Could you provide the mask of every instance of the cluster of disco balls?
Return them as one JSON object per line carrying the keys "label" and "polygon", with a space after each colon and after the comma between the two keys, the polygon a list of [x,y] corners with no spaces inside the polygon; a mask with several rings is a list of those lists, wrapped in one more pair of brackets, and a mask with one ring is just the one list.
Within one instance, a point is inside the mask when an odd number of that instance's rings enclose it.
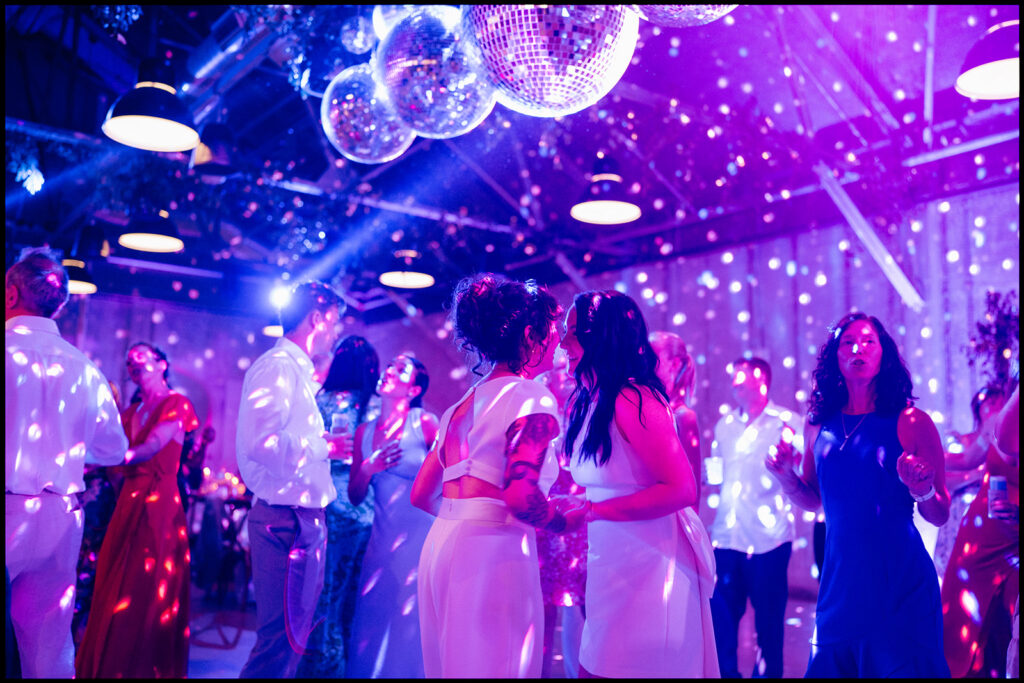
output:
{"label": "cluster of disco balls", "polygon": [[603,98],[621,78],[632,58],[638,38],[640,18],[665,26],[695,26],[708,23],[730,12],[736,5],[465,5],[460,8],[448,5],[379,5],[373,11],[372,26],[378,40],[369,63],[350,67],[336,75],[325,90],[321,106],[321,123],[331,144],[346,158],[363,164],[381,163],[400,157],[417,137],[444,139],[468,133],[488,117],[496,101],[521,114],[542,117],[566,116],[586,108]]}

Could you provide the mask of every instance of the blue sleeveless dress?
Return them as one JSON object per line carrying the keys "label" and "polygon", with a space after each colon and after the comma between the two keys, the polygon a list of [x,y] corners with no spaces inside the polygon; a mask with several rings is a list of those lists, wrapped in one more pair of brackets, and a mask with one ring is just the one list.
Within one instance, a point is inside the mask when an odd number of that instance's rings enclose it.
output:
{"label": "blue sleeveless dress", "polygon": [[897,474],[896,463],[903,450],[897,435],[898,416],[882,416],[876,413],[863,416],[847,415],[846,430],[854,430],[844,448],[842,415],[838,413],[824,422],[813,448],[826,524],[825,550],[817,605],[816,635],[806,677],[950,677],[943,652],[942,619],[938,577],[913,520],[914,501]]}

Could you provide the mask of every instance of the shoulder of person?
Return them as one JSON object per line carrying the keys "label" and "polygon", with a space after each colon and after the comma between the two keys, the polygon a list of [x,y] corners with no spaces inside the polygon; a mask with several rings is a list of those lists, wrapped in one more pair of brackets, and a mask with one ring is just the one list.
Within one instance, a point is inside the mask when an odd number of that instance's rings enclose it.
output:
{"label": "shoulder of person", "polygon": [[510,397],[514,397],[516,401],[535,401],[540,409],[532,412],[546,412],[557,411],[557,402],[552,392],[543,383],[533,380],[525,380],[514,382],[512,389],[509,393]]}
{"label": "shoulder of person", "polygon": [[615,401],[615,412],[627,411],[636,416],[638,407],[645,415],[653,409],[671,414],[666,401],[663,396],[649,386],[629,383],[621,389]]}

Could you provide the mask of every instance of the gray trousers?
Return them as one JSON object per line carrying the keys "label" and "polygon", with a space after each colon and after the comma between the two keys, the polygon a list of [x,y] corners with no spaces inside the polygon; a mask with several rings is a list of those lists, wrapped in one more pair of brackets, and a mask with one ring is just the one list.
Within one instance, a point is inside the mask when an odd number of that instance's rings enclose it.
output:
{"label": "gray trousers", "polygon": [[319,596],[323,588],[327,537],[324,510],[285,506],[273,506],[257,498],[247,519],[257,613],[257,640],[239,678],[291,678],[295,676],[300,660],[305,650]]}

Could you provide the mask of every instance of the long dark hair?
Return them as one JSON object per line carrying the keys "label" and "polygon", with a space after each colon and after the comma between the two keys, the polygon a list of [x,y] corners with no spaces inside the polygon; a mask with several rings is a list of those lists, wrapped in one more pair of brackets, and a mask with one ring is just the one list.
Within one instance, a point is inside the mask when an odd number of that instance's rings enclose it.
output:
{"label": "long dark hair", "polygon": [[321,391],[327,392],[350,391],[356,399],[358,422],[362,422],[370,398],[374,393],[379,377],[379,357],[372,345],[365,338],[355,335],[349,335],[341,340],[336,347],[332,361]]}
{"label": "long dark hair", "polygon": [[839,367],[838,358],[839,341],[846,329],[855,321],[866,320],[873,325],[880,339],[882,355],[879,371],[873,381],[875,393],[875,411],[881,415],[892,416],[914,404],[913,387],[910,374],[895,342],[878,319],[862,312],[849,313],[829,328],[827,340],[820,348],[816,368],[813,374],[813,389],[808,404],[808,422],[813,425],[821,424],[841,410],[849,400],[849,393]]}
{"label": "long dark hair", "polygon": [[489,273],[484,273],[465,278],[458,283],[453,294],[450,317],[456,332],[455,339],[461,349],[475,351],[479,360],[472,369],[475,375],[483,375],[477,370],[484,361],[492,363],[506,362],[513,372],[520,372],[530,358],[524,334],[529,325],[531,339],[538,344],[548,343],[548,336],[551,325],[558,317],[559,307],[553,296],[533,281],[519,282]]}
{"label": "long dark hair", "polygon": [[648,339],[648,329],[641,311],[633,299],[614,290],[581,292],[574,299],[577,315],[576,336],[584,352],[575,370],[576,387],[570,399],[569,422],[563,451],[570,457],[576,440],[580,433],[589,407],[596,397],[596,403],[580,453],[580,460],[593,460],[603,466],[610,458],[611,446],[610,428],[614,417],[615,403],[619,393],[627,389],[636,392],[639,404],[638,413],[642,414],[642,394],[638,388],[645,386],[651,389],[659,400],[668,405],[666,389],[655,373],[658,358]]}

